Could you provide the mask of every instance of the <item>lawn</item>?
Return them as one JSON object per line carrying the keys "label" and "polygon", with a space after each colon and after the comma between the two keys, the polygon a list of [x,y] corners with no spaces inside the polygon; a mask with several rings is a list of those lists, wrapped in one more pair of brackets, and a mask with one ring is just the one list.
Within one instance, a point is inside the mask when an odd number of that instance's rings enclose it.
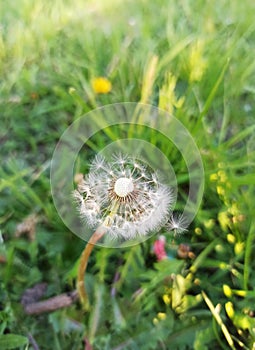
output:
{"label": "lawn", "polygon": [[[255,264],[254,260],[255,208],[255,115],[255,4],[251,1],[175,1],[157,0],[153,1],[83,0],[19,0],[0,3],[0,218],[0,349],[61,350],[114,350],[255,349]],[[77,297],[76,282],[80,258],[92,231],[85,228],[74,203],[72,191],[91,170],[91,163],[99,153],[108,157],[119,152],[124,153],[142,153],[154,170],[163,172],[176,199],[170,224],[159,226],[136,243],[128,238],[126,244],[113,238],[95,246],[89,258],[85,280],[90,306],[88,310]],[[37,308],[44,302],[48,303],[55,302],[53,309]],[[155,247],[159,242],[163,244],[163,259]],[[188,223],[182,231],[182,213]],[[113,188],[122,195],[126,190]]]}

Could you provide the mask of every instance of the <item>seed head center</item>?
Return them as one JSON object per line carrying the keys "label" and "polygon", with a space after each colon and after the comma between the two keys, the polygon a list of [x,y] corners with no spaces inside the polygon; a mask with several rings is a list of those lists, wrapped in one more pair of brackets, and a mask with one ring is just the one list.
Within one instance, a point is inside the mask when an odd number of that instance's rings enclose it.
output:
{"label": "seed head center", "polygon": [[121,197],[125,197],[126,196],[134,190],[134,185],[132,179],[126,178],[127,177],[122,177],[116,180],[114,187],[114,192],[115,192],[117,196]]}

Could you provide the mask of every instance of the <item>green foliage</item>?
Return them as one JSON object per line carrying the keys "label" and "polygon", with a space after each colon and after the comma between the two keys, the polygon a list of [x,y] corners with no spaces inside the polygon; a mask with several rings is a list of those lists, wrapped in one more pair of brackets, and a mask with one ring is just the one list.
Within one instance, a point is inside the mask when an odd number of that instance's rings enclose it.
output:
{"label": "green foliage", "polygon": [[15,349],[24,347],[28,343],[28,339],[25,337],[19,335],[13,334],[6,334],[4,335],[0,335],[0,343],[1,349],[6,350],[11,349]]}
{"label": "green foliage", "polygon": [[[254,72],[255,12],[254,3],[248,0],[212,2],[183,0],[179,1],[112,1],[28,0],[19,0],[19,7],[12,1],[0,3],[0,113],[1,119],[0,146],[0,349],[33,349],[30,334],[41,349],[83,349],[86,343],[99,350],[172,349],[253,349],[255,342],[254,301],[255,295],[254,231],[255,227],[254,214],[255,129],[254,124]],[[63,309],[37,317],[26,315],[21,302],[23,292],[41,282],[47,282],[46,298],[74,290],[78,261],[85,243],[69,232],[60,219],[53,205],[50,189],[49,169],[53,151],[60,136],[71,123],[83,114],[97,107],[123,101],[139,101],[157,106],[175,115],[191,133],[201,152],[205,169],[205,190],[202,204],[187,234],[181,237],[174,237],[165,231],[169,259],[157,262],[151,248],[156,238],[152,237],[141,245],[118,250],[96,247],[89,262],[86,282],[92,307],[90,313],[84,314],[79,303]],[[92,136],[84,147],[85,159],[79,156],[75,165],[75,173],[86,173],[90,159],[107,144],[121,137],[140,137],[161,149],[169,159],[176,173],[179,187],[178,206],[182,208],[189,184],[187,169],[179,151],[161,134],[146,128],[131,128],[122,125],[104,129]],[[113,84],[109,94],[97,94],[92,88],[91,79],[105,75]],[[183,258],[179,255],[180,243],[186,243],[192,254]],[[30,228],[22,231],[21,227],[29,224]]]}

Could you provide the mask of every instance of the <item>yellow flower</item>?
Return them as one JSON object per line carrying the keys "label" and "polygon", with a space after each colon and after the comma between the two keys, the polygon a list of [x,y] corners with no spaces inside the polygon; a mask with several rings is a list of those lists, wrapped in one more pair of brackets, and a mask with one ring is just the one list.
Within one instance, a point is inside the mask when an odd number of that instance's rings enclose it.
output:
{"label": "yellow flower", "polygon": [[164,109],[170,113],[173,113],[174,108],[179,109],[181,108],[185,100],[185,98],[183,97],[177,98],[175,92],[176,85],[177,81],[177,79],[172,73],[168,73],[166,77],[165,83],[160,90],[159,97],[159,108]]}
{"label": "yellow flower", "polygon": [[192,45],[190,54],[188,60],[189,74],[189,78],[190,82],[200,81],[202,78],[207,67],[207,63],[203,55],[204,48],[205,44],[202,40],[199,40]]}
{"label": "yellow flower", "polygon": [[111,83],[107,78],[103,77],[99,77],[92,79],[91,83],[92,85],[92,87],[95,93],[100,94],[106,94],[110,92],[112,88],[112,84]]}

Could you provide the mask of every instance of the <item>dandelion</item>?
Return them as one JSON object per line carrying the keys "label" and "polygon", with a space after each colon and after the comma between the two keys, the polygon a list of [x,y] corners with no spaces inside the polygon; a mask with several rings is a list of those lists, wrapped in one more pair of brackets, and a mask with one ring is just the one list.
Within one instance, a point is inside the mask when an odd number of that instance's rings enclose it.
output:
{"label": "dandelion", "polygon": [[102,156],[97,156],[94,160],[91,165],[89,174],[78,184],[78,188],[73,193],[81,217],[89,227],[95,230],[82,254],[78,274],[78,291],[82,302],[88,305],[88,301],[83,281],[88,259],[94,244],[105,234],[112,239],[119,238],[123,240],[132,239],[139,236],[146,236],[149,232],[157,230],[166,222],[173,199],[170,189],[159,181],[158,174],[154,172],[142,161],[129,156],[118,155],[114,157],[112,161],[108,163]]}
{"label": "dandelion", "polygon": [[187,231],[187,227],[188,227],[186,219],[183,215],[184,214],[179,214],[173,213],[175,214],[172,214],[167,224],[168,229],[174,231],[175,236],[176,235],[179,235]]}
{"label": "dandelion", "polygon": [[77,190],[73,191],[77,202],[80,215],[85,221],[90,228],[95,229],[99,226],[104,227],[111,238],[118,238],[129,239],[138,236],[144,236],[150,232],[158,229],[166,220],[172,200],[172,196],[168,187],[160,183],[157,174],[153,172],[140,161],[130,157],[116,156],[112,162],[107,163],[103,157],[96,157],[91,166],[91,171],[79,185]]}
{"label": "dandelion", "polygon": [[103,77],[99,77],[92,79],[92,82],[91,82],[93,90],[96,94],[106,94],[110,92],[112,88],[112,84],[111,83],[107,78]]}

